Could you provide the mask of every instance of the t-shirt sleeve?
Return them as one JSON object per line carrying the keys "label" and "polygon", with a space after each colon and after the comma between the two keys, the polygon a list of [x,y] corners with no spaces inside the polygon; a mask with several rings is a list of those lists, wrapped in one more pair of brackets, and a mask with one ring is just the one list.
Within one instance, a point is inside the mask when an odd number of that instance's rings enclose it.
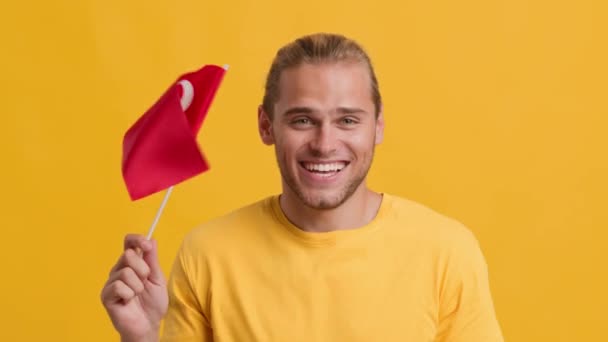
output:
{"label": "t-shirt sleeve", "polygon": [[458,237],[451,239],[449,251],[447,258],[439,296],[440,300],[439,309],[439,327],[436,341],[441,342],[500,342],[504,341],[499,324],[497,320],[489,285],[487,265],[477,240],[469,230],[463,227]]}
{"label": "t-shirt sleeve", "polygon": [[203,267],[194,263],[195,258],[185,242],[181,247],[174,262],[168,283],[169,307],[163,323],[161,342],[209,342],[213,341],[212,329],[206,311],[207,303],[208,277]]}

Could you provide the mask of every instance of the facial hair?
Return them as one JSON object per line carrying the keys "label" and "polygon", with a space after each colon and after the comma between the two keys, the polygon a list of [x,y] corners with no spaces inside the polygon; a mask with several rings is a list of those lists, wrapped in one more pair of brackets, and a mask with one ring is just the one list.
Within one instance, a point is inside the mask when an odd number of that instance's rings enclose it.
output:
{"label": "facial hair", "polygon": [[[375,144],[372,144],[369,154],[363,157],[362,164],[359,171],[350,178],[344,186],[340,189],[336,195],[331,198],[324,196],[307,195],[299,185],[294,176],[288,171],[286,159],[277,147],[276,154],[277,161],[282,178],[290,189],[304,205],[310,208],[318,210],[329,210],[337,208],[349,199],[361,185],[366,178],[373,160],[375,149]],[[313,152],[312,154],[317,158],[321,158],[330,159],[329,156],[324,156]],[[354,167],[351,162],[347,167]],[[371,141],[376,141],[375,138]]]}

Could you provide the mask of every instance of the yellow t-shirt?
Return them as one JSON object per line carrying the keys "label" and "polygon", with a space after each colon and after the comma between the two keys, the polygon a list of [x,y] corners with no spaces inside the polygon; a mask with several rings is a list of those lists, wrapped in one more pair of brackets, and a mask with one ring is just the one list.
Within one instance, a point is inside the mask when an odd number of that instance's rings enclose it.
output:
{"label": "yellow t-shirt", "polygon": [[495,314],[489,287],[486,263],[474,235],[461,224],[412,201],[385,194],[376,218],[366,226],[357,229],[318,233],[304,232],[289,222],[280,208],[277,195],[270,197],[214,220],[194,230],[186,237],[175,261],[169,281],[170,306],[165,318],[162,341],[207,341],[224,342],[273,341],[288,342],[421,341],[484,342],[504,341]]}

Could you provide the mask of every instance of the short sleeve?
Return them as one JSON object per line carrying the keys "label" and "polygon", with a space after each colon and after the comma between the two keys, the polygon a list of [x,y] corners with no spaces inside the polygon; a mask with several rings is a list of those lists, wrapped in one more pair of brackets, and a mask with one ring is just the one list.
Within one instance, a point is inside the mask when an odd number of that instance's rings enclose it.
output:
{"label": "short sleeve", "polygon": [[489,285],[487,264],[477,241],[471,232],[464,227],[462,233],[450,243],[449,253],[447,257],[442,284],[439,296],[440,300],[439,309],[439,326],[437,338],[437,342],[500,342],[504,341],[499,324],[497,320]]}
{"label": "short sleeve", "polygon": [[175,260],[173,265],[168,284],[169,302],[169,307],[164,321],[161,342],[208,342],[213,341],[211,326],[208,317],[204,309],[208,303],[203,302],[207,299],[206,291],[208,288],[208,276],[200,276],[203,271],[201,267],[194,262],[196,258],[193,257],[191,251],[184,242],[181,247]]}

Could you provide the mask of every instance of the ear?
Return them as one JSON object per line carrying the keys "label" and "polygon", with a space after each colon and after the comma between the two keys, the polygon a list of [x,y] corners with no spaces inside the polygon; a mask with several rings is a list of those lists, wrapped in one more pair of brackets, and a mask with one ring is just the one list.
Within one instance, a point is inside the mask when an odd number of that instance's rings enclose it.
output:
{"label": "ear", "polygon": [[258,128],[261,140],[264,144],[269,145],[274,145],[274,139],[272,131],[272,122],[269,116],[265,111],[261,105],[258,108]]}
{"label": "ear", "polygon": [[379,144],[383,141],[384,135],[384,127],[385,125],[383,111],[383,107],[381,104],[380,110],[376,119],[376,125],[375,144]]}

